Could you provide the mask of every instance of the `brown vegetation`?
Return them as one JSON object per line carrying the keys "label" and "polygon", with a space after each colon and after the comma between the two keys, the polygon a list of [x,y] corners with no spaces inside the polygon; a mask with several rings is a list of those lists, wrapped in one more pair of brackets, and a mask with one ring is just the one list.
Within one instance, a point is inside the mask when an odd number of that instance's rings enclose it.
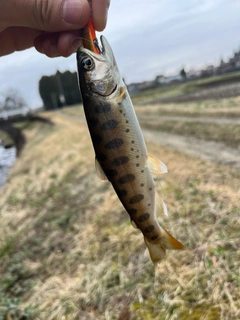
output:
{"label": "brown vegetation", "polygon": [[86,125],[56,114],[47,114],[56,125],[51,128],[39,123],[25,130],[28,141],[27,145],[12,171],[9,182],[0,193],[0,274],[0,291],[2,312],[15,314],[19,308],[26,319],[47,319],[51,320],[90,319],[133,319],[236,319],[240,317],[240,280],[239,276],[240,260],[239,247],[240,209],[240,174],[238,170],[184,155],[156,145],[151,142],[148,146],[149,152],[159,158],[168,165],[169,174],[156,178],[157,188],[167,205],[170,217],[159,217],[160,223],[185,245],[186,250],[182,252],[168,252],[166,259],[155,268],[149,257],[141,234],[130,225],[128,216],[111,188],[110,184],[99,181],[94,172],[94,156]]}

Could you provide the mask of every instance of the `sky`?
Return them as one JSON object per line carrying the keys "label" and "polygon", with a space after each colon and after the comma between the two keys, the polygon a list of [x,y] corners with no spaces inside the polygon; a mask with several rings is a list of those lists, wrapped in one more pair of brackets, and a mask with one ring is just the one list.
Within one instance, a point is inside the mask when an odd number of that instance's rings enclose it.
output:
{"label": "sky", "polygon": [[[210,64],[218,65],[221,58],[227,59],[240,49],[240,39],[239,35],[240,25],[240,0],[234,0],[130,0],[111,0],[108,22],[105,30],[97,35],[103,34],[108,40],[112,47],[119,67],[126,83],[139,82],[146,80],[152,80],[159,74],[170,75],[178,74],[183,66],[187,71],[191,69],[199,69]],[[68,58],[49,58],[39,53],[32,48],[21,52],[17,52],[0,58],[0,96],[5,94],[9,88],[17,89],[30,108],[40,107],[42,102],[38,92],[38,82],[42,76],[55,74],[57,70],[63,72],[67,70],[76,71],[76,58],[74,54]]]}

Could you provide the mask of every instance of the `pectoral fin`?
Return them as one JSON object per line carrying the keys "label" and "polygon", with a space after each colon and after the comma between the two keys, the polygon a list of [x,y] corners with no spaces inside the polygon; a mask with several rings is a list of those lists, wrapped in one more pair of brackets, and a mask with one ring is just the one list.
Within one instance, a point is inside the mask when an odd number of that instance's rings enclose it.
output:
{"label": "pectoral fin", "polygon": [[160,174],[167,173],[168,171],[167,166],[161,161],[155,157],[148,155],[147,160],[147,165],[150,171],[154,173]]}
{"label": "pectoral fin", "polygon": [[108,179],[105,174],[98,160],[95,158],[95,163],[96,173],[99,178],[103,181],[108,181]]}
{"label": "pectoral fin", "polygon": [[117,101],[120,102],[125,98],[125,94],[127,90],[126,86],[122,86],[121,88],[120,86],[120,94],[117,98]]}

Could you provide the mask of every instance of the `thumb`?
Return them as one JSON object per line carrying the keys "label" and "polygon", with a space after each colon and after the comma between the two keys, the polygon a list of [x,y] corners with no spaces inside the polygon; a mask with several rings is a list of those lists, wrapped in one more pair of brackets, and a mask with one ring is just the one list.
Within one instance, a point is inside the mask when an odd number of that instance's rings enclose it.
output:
{"label": "thumb", "polygon": [[21,26],[51,32],[80,29],[86,25],[90,15],[90,7],[87,0],[9,0],[5,1],[0,1],[0,27]]}

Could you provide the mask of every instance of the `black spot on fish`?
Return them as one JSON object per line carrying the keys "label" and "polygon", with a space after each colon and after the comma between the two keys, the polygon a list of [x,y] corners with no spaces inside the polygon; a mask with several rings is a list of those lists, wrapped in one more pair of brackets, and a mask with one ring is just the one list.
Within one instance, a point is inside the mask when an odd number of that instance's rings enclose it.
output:
{"label": "black spot on fish", "polygon": [[145,213],[145,214],[140,215],[138,219],[139,222],[143,222],[149,219],[150,215],[149,213]]}
{"label": "black spot on fish", "polygon": [[127,195],[127,190],[123,189],[121,190],[117,190],[116,192],[119,198],[120,196],[120,198]]}
{"label": "black spot on fish", "polygon": [[125,142],[120,138],[116,138],[109,141],[109,142],[105,144],[105,148],[108,149],[115,149],[120,147]]}
{"label": "black spot on fish", "polygon": [[149,206],[151,206],[150,202],[148,205]]}
{"label": "black spot on fish", "polygon": [[139,163],[137,163],[136,166],[139,167]]}
{"label": "black spot on fish", "polygon": [[135,176],[132,174],[127,174],[119,178],[118,182],[119,184],[123,184],[131,182],[135,179]]}
{"label": "black spot on fish", "polygon": [[128,212],[130,215],[133,215],[137,213],[137,210],[133,208],[131,209],[129,209]]}
{"label": "black spot on fish", "polygon": [[136,158],[139,158],[139,155],[137,155]]}
{"label": "black spot on fish", "polygon": [[144,229],[144,230],[145,233],[149,233],[153,231],[155,227],[153,226],[155,225],[151,225],[147,227]]}
{"label": "black spot on fish", "polygon": [[130,159],[126,156],[120,156],[116,158],[112,161],[112,163],[113,165],[118,166],[122,165],[128,162],[129,160]]}
{"label": "black spot on fish", "polygon": [[106,160],[107,158],[107,156],[105,154],[99,153],[95,155],[97,156],[96,157],[99,162],[102,162]]}
{"label": "black spot on fish", "polygon": [[126,119],[126,123],[129,123],[128,119],[127,121]]}
{"label": "black spot on fish", "polygon": [[144,170],[141,170],[141,173],[144,173]]}
{"label": "black spot on fish", "polygon": [[149,188],[149,191],[153,190],[151,189],[153,188]]}
{"label": "black spot on fish", "polygon": [[134,151],[134,148],[131,148],[131,151]]}
{"label": "black spot on fish", "polygon": [[131,130],[127,129],[124,131],[128,132]]}
{"label": "black spot on fish", "polygon": [[96,106],[95,107],[94,109],[97,114],[106,113],[110,111],[111,107],[109,103],[104,103],[100,104]]}
{"label": "black spot on fish", "polygon": [[113,120],[109,120],[101,125],[100,128],[102,130],[110,130],[116,128],[118,126],[118,122],[116,120],[112,119]]}
{"label": "black spot on fish", "polygon": [[158,235],[154,235],[156,236],[152,236],[151,239],[152,240],[156,240],[158,237]]}
{"label": "black spot on fish", "polygon": [[142,187],[145,185],[142,183],[141,186]]}
{"label": "black spot on fish", "polygon": [[91,126],[96,126],[98,124],[99,120],[96,118],[92,117],[88,119],[88,124]]}
{"label": "black spot on fish", "polygon": [[120,113],[122,113],[122,110],[119,110]]}
{"label": "black spot on fish", "polygon": [[98,135],[93,135],[92,138],[92,140],[94,144],[98,144],[102,141],[102,137]]}
{"label": "black spot on fish", "polygon": [[113,170],[109,169],[111,170],[106,170],[105,173],[108,179],[110,179],[117,175],[117,171],[115,170]]}
{"label": "black spot on fish", "polygon": [[144,199],[144,195],[142,194],[138,194],[134,196],[129,200],[130,205],[131,204],[134,204],[139,202]]}
{"label": "black spot on fish", "polygon": [[134,144],[134,140],[133,140],[130,142]]}

